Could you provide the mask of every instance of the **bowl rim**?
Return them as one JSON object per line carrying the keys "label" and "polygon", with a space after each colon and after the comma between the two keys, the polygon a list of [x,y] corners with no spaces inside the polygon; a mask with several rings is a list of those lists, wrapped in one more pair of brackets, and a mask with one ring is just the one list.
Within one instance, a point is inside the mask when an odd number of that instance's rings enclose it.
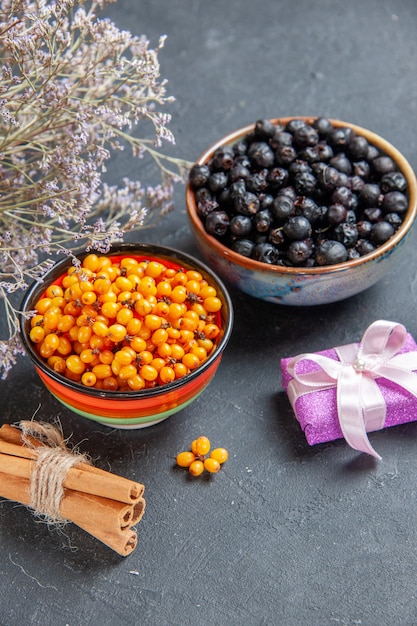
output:
{"label": "bowl rim", "polygon": [[[220,290],[220,297],[227,310],[223,321],[221,337],[216,347],[202,364],[188,374],[169,383],[151,388],[139,390],[119,391],[100,390],[93,387],[86,387],[80,383],[71,380],[51,369],[37,354],[28,338],[27,328],[30,321],[26,314],[35,309],[29,307],[43,293],[49,284],[63,275],[66,268],[71,266],[72,258],[67,256],[56,262],[39,280],[35,280],[29,287],[22,300],[20,322],[20,336],[25,349],[37,368],[52,379],[75,392],[99,398],[104,398],[114,400],[135,400],[156,397],[183,387],[205,372],[222,354],[231,336],[234,318],[234,312],[231,298],[225,285],[218,275],[202,261],[185,252],[161,244],[125,242],[113,244],[105,256],[130,256],[129,251],[132,255],[141,256],[148,256],[156,259],[164,256],[179,264],[183,262],[191,268],[200,270],[208,276]],[[85,256],[96,251],[81,248],[70,252],[74,257],[82,260]],[[53,274],[52,282],[47,279]]]}
{"label": "bowl rim", "polygon": [[[357,134],[364,136],[371,143],[393,158],[398,167],[407,180],[409,205],[403,221],[400,227],[388,241],[378,247],[373,251],[359,258],[332,265],[309,267],[282,266],[264,263],[237,253],[223,244],[205,230],[203,223],[198,215],[194,193],[188,180],[185,194],[187,212],[192,225],[201,240],[225,260],[233,263],[247,270],[251,270],[270,275],[282,275],[290,277],[306,275],[316,276],[333,274],[353,269],[383,257],[397,246],[410,231],[414,224],[417,216],[417,180],[413,169],[408,161],[396,147],[375,132],[352,123],[343,121],[338,119],[328,118],[335,127],[349,127]],[[228,133],[210,145],[198,158],[194,164],[205,165],[217,148],[232,144],[254,130],[255,122]],[[321,116],[289,116],[269,119],[275,125],[284,125],[293,120],[302,120],[310,124]]]}

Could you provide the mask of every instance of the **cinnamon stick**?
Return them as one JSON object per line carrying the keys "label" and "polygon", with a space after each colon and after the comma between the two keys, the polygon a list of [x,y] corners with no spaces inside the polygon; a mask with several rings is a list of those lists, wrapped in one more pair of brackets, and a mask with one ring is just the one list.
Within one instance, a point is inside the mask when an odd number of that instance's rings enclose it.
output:
{"label": "cinnamon stick", "polygon": [[[99,511],[93,510],[97,502],[93,502],[94,506],[90,506],[90,514],[86,516],[75,509],[80,505],[80,498],[78,492],[68,492],[65,497],[61,511],[64,518],[68,519],[112,549],[123,556],[126,556],[134,550],[137,544],[137,533],[128,526],[122,529],[114,524],[105,523],[108,519],[108,510],[107,506],[101,507]],[[27,479],[0,472],[0,496],[30,507],[30,481]],[[104,512],[104,516],[98,519],[99,515]],[[83,509],[86,503],[82,501]]]}
{"label": "cinnamon stick", "polygon": [[[63,484],[64,488],[75,489],[83,492],[116,500],[127,504],[137,502],[142,498],[145,486],[139,483],[111,473],[84,462],[80,462],[70,469]],[[36,459],[36,448],[44,444],[34,437],[29,437],[32,448],[24,445],[21,430],[6,424],[0,427],[0,453],[29,458]]]}
{"label": "cinnamon stick", "polygon": [[[144,485],[104,471],[82,461],[74,464],[63,475],[62,484],[58,493],[59,515],[55,512],[52,516],[72,522],[123,556],[130,554],[137,546],[137,533],[131,528],[140,521],[144,513],[146,503],[143,497]],[[51,440],[51,446],[15,427],[5,424],[0,429],[0,497],[9,499],[30,507],[37,508],[32,502],[33,477],[45,458],[43,450],[51,450],[53,458],[68,461],[72,453],[67,449],[59,431],[55,429]],[[49,480],[35,483],[42,486],[42,490],[49,485]],[[42,503],[37,512],[42,514],[44,508]],[[52,427],[46,424],[46,431]],[[56,450],[58,457],[52,450]],[[48,474],[51,480],[53,475]]]}
{"label": "cinnamon stick", "polygon": [[[127,504],[111,499],[102,498],[80,490],[65,489],[61,505],[61,516],[78,524],[81,514],[89,518],[94,517],[95,523],[108,525],[118,531],[134,525],[141,519],[144,511],[144,501],[141,497],[133,504]],[[0,473],[27,479],[29,482],[36,462],[30,459],[21,458],[0,453]],[[102,519],[103,508],[106,508],[106,519]],[[2,488],[0,480],[0,493]]]}

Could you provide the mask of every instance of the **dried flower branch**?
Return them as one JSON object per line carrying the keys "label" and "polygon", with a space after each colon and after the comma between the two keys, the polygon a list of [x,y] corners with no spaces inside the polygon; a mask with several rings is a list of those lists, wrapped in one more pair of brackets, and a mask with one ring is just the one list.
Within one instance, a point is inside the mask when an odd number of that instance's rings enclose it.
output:
{"label": "dried flower branch", "polygon": [[[42,275],[48,264],[43,257],[81,245],[105,253],[113,242],[121,240],[126,232],[148,225],[171,210],[174,184],[185,179],[190,164],[159,152],[163,141],[174,144],[174,136],[168,128],[171,116],[156,109],[174,100],[166,94],[166,80],[161,80],[158,54],[165,43],[162,36],[156,49],[150,49],[148,40],[120,30],[108,19],[99,19],[96,14],[107,0],[94,1],[85,8],[86,0],[36,0],[3,0],[0,10],[0,52],[2,60],[0,91],[0,300],[5,309],[8,327],[8,338],[0,342],[0,370],[4,378],[22,350],[18,337],[19,312],[12,304],[12,295],[27,288],[28,282]],[[111,154],[129,147],[136,158],[150,157],[160,175],[160,183],[152,187],[125,178],[121,187],[108,185],[102,178]],[[152,138],[138,138],[132,131],[140,124]]]}

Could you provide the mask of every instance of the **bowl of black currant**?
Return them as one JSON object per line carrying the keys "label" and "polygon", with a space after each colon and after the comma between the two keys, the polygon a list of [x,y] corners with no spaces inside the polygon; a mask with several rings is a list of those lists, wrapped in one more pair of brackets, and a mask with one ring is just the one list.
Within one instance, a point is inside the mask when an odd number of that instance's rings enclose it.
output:
{"label": "bowl of black currant", "polygon": [[336,302],[360,293],[376,283],[397,263],[416,220],[417,206],[417,181],[413,170],[406,158],[390,143],[372,131],[347,122],[321,117],[288,117],[276,119],[259,119],[255,123],[224,136],[203,152],[190,170],[186,193],[186,205],[190,227],[200,252],[209,266],[228,283],[253,297],[285,305],[306,306]]}

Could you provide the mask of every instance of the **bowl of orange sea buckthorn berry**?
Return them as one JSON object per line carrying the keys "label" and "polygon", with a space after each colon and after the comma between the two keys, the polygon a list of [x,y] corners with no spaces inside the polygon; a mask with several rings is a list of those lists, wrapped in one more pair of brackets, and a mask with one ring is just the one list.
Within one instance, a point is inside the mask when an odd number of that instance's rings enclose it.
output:
{"label": "bowl of orange sea buckthorn berry", "polygon": [[215,273],[198,260],[185,253],[159,245],[127,243],[114,246],[106,255],[86,251],[74,254],[56,263],[41,280],[30,287],[22,303],[21,337],[41,379],[50,392],[66,407],[87,418],[111,427],[126,428],[140,428],[155,424],[186,407],[205,389],[215,374],[232,331],[233,317],[232,303],[225,287]]}

